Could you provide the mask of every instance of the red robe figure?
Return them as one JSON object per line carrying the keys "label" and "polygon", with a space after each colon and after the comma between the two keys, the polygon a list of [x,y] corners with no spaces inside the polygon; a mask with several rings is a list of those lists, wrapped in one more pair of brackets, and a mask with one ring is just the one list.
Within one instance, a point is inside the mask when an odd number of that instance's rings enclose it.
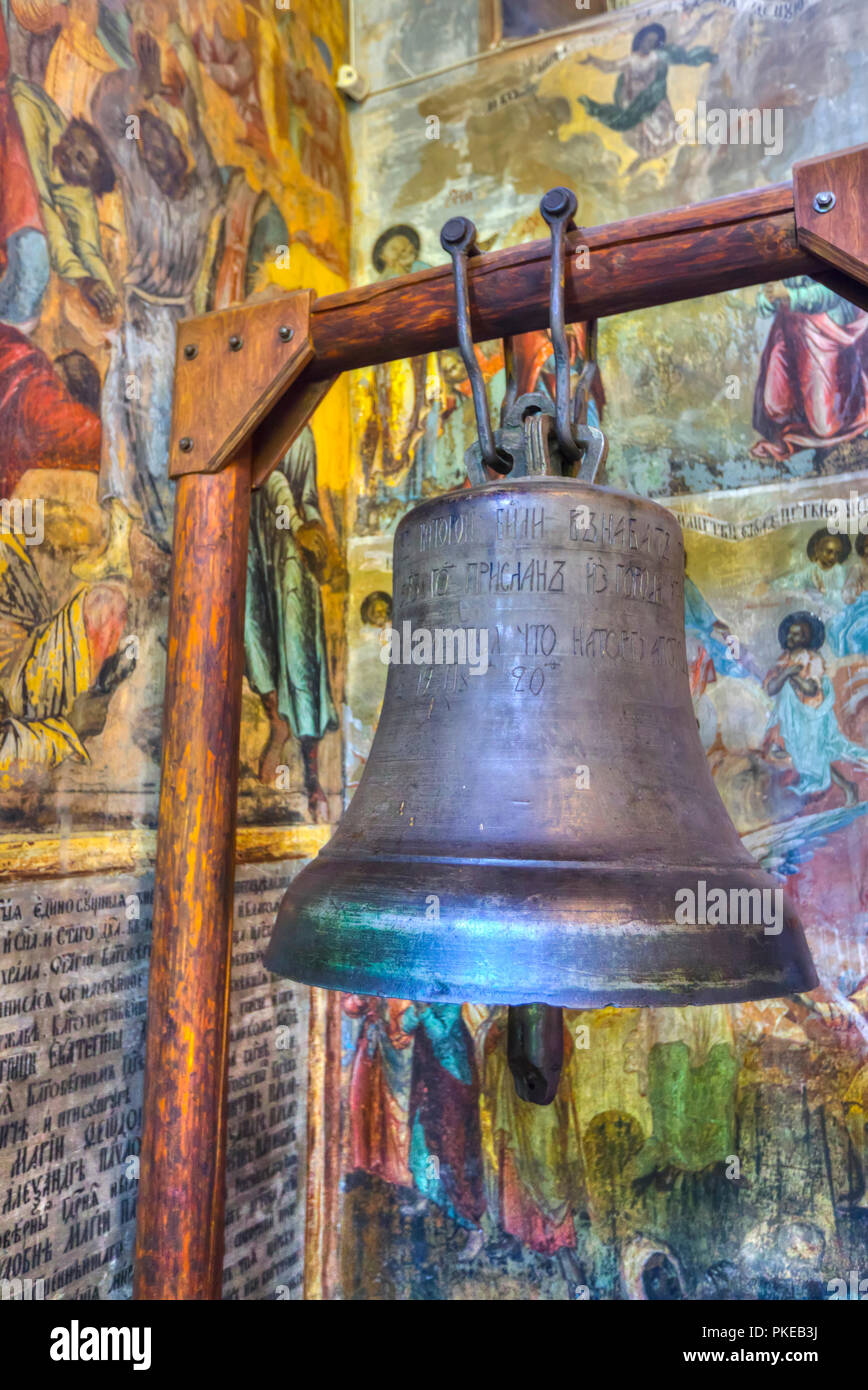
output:
{"label": "red robe figure", "polygon": [[774,317],[761,361],[754,398],[753,427],[763,438],[750,450],[755,457],[784,460],[801,448],[829,448],[868,432],[868,314],[804,275],[763,287],[758,300],[759,312]]}
{"label": "red robe figure", "polygon": [[409,1145],[408,1105],[413,1038],[401,1028],[401,1015],[408,1006],[408,1001],[356,995],[344,996],[342,1007],[348,1016],[362,1020],[352,1067],[349,1094],[351,1149],[351,1166],[399,1187],[412,1187],[412,1178],[408,1167]]}

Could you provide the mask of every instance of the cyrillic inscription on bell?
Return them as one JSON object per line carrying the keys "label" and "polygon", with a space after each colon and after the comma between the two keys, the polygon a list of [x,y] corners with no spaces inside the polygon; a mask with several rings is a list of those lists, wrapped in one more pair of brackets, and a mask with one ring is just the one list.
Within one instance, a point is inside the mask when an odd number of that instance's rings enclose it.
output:
{"label": "cyrillic inscription on bell", "polygon": [[675,517],[654,503],[568,478],[535,476],[453,492],[413,508],[397,529],[394,557],[394,625],[383,653],[390,665],[382,714],[362,781],[333,839],[288,889],[265,963],[277,972],[317,985],[404,998],[515,1004],[536,1001],[577,1007],[701,1003],[785,994],[812,988],[816,980],[801,928],[779,885],[749,857],[715,790],[697,732],[685,663],[682,539]]}

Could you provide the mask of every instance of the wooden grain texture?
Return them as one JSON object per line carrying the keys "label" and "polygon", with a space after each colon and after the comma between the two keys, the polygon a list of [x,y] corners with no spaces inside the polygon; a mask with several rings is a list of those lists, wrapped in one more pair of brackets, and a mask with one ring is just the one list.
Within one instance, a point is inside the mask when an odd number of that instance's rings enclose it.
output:
{"label": "wooden grain texture", "polygon": [[342,1161],[341,1100],[342,1000],[340,994],[312,987],[309,1028],[307,1119],[307,1169],[304,1290],[305,1299],[321,1301],[338,1297],[340,1286],[339,1247]]}
{"label": "wooden grain texture", "polygon": [[219,473],[182,476],[177,487],[153,926],[134,1296],[139,1299],[203,1300],[221,1298],[226,1126],[227,1039],[245,599],[251,472],[249,448]]}
{"label": "wooden grain texture", "polygon": [[[799,243],[807,250],[863,284],[868,286],[868,146],[863,145],[830,155],[799,162],[793,168],[795,218]],[[827,213],[814,209],[815,195],[830,190],[835,196],[835,204]]]}
{"label": "wooden grain texture", "polygon": [[[171,478],[193,471],[216,472],[245,443],[253,428],[314,355],[308,334],[310,311],[314,296],[310,289],[289,293],[271,293],[236,306],[185,320],[178,324],[169,465]],[[186,451],[181,448],[182,438],[193,446]]]}
{"label": "wooden grain texture", "polygon": [[[815,258],[797,243],[791,184],[783,184],[701,204],[578,231],[569,237],[570,254],[567,259],[566,310],[569,321],[584,320],[728,290],[820,268]],[[455,296],[450,266],[442,266],[315,300],[310,321],[315,357],[301,375],[292,393],[341,371],[451,347],[456,343]],[[542,328],[548,324],[550,244],[545,240],[474,257],[468,270],[474,338],[479,341]],[[582,269],[575,251],[579,246],[588,246],[587,267]]]}

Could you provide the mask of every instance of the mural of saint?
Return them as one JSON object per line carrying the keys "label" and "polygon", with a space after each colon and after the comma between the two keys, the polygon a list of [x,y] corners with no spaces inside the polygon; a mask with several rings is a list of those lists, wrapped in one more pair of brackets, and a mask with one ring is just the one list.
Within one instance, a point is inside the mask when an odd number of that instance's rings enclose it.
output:
{"label": "mural of saint", "polygon": [[[361,378],[359,399],[362,460],[368,482],[380,476],[390,487],[402,479],[413,462],[416,449],[423,435],[428,407],[426,400],[427,357],[416,358],[377,365]],[[417,230],[408,224],[397,224],[389,227],[378,236],[372,249],[371,259],[378,278],[384,280],[427,268],[427,263],[420,259],[421,241]]]}
{"label": "mural of saint", "polygon": [[[171,504],[167,466],[176,324],[193,312],[207,236],[222,195],[221,175],[200,127],[194,91],[187,83],[180,110],[161,95],[160,45],[146,33],[135,34],[136,69],[107,74],[92,100],[94,122],[111,154],[123,195],[129,260],[124,278],[122,323],[110,336],[110,358],[103,391],[103,447],[99,500],[109,513],[108,539],[102,552],[77,564],[76,574],[94,580],[112,573],[130,576],[129,537],[134,520],[158,549],[169,552]],[[130,116],[136,120],[140,138],[128,138]]]}
{"label": "mural of saint", "polygon": [[783,461],[801,448],[827,449],[868,432],[868,314],[805,275],[764,286],[756,301],[759,314],[773,319],[760,364],[754,396],[753,427],[762,439],[751,448],[755,457]]}
{"label": "mural of saint", "polygon": [[414,1035],[410,1104],[410,1142],[409,1165],[419,1197],[407,1214],[421,1214],[430,1200],[469,1233],[460,1259],[471,1260],[480,1252],[485,1241],[481,1221],[485,1208],[482,1181],[481,1139],[478,1107],[479,1087],[472,1042],[459,1005],[415,1003],[400,1016],[403,1032]]}
{"label": "mural of saint", "polygon": [[270,725],[270,737],[261,757],[259,773],[263,782],[272,783],[291,733],[298,739],[304,764],[304,784],[312,819],[328,819],[328,802],[318,777],[318,746],[324,735],[340,726],[330,687],[324,622],[319,585],[328,573],[329,547],[319,503],[316,476],[316,451],[312,429],[306,426],[262,487],[252,497],[245,628],[246,673],[249,685],[260,698]]}
{"label": "mural of saint", "polygon": [[613,102],[607,104],[582,95],[577,99],[590,115],[621,135],[626,143],[636,150],[636,156],[627,170],[627,175],[634,173],[645,163],[666,154],[677,145],[674,113],[667,92],[667,76],[670,65],[699,66],[717,61],[717,55],[708,47],[688,47],[692,40],[711,16],[706,14],[684,35],[680,45],[668,41],[665,27],[658,23],[642,26],[634,36],[630,54],[625,58],[610,60],[588,54],[581,61],[607,73],[618,73]]}
{"label": "mural of saint", "polygon": [[351,1165],[399,1188],[411,1189],[413,1180],[408,1166],[410,1145],[408,1111],[412,1062],[413,1034],[403,1031],[401,1016],[409,1006],[409,1001],[347,994],[342,1000],[343,1011],[348,1017],[361,1019],[361,1025],[356,1044],[349,1087]]}
{"label": "mural of saint", "polygon": [[777,631],[782,653],[762,682],[767,694],[775,699],[766,746],[782,746],[799,776],[795,789],[799,794],[810,796],[823,792],[833,783],[844,792],[845,804],[850,805],[858,801],[858,786],[841,771],[839,763],[854,763],[862,770],[868,770],[868,751],[847,739],[840,729],[835,708],[835,695],[821,653],[826,634],[825,626],[819,618],[809,612],[792,612],[783,619]]}

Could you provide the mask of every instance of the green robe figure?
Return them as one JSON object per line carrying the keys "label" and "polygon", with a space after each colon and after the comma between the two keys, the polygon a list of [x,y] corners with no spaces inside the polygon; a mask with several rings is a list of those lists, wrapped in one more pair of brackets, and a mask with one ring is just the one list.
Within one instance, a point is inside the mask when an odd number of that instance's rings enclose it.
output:
{"label": "green robe figure", "polygon": [[621,135],[636,152],[636,157],[625,173],[634,174],[644,163],[665,154],[677,144],[675,116],[667,94],[667,78],[670,65],[699,66],[717,61],[717,56],[710,48],[703,46],[691,48],[686,47],[710,16],[704,15],[684,37],[680,45],[669,42],[664,27],[658,23],[644,25],[634,36],[630,54],[621,59],[605,60],[590,54],[581,60],[603,72],[618,74],[613,102],[600,102],[584,95],[577,99],[590,115]]}
{"label": "green robe figure", "polygon": [[300,742],[309,810],[314,820],[328,819],[328,802],[318,780],[317,747],[324,734],[340,727],[329,683],[327,652],[320,585],[326,567],[328,551],[325,527],[319,506],[314,435],[306,426],[264,485],[252,497],[249,541],[245,631],[246,676],[251,689],[259,695],[272,728],[260,762],[259,775],[264,783],[274,782],[286,740],[294,733]]}

